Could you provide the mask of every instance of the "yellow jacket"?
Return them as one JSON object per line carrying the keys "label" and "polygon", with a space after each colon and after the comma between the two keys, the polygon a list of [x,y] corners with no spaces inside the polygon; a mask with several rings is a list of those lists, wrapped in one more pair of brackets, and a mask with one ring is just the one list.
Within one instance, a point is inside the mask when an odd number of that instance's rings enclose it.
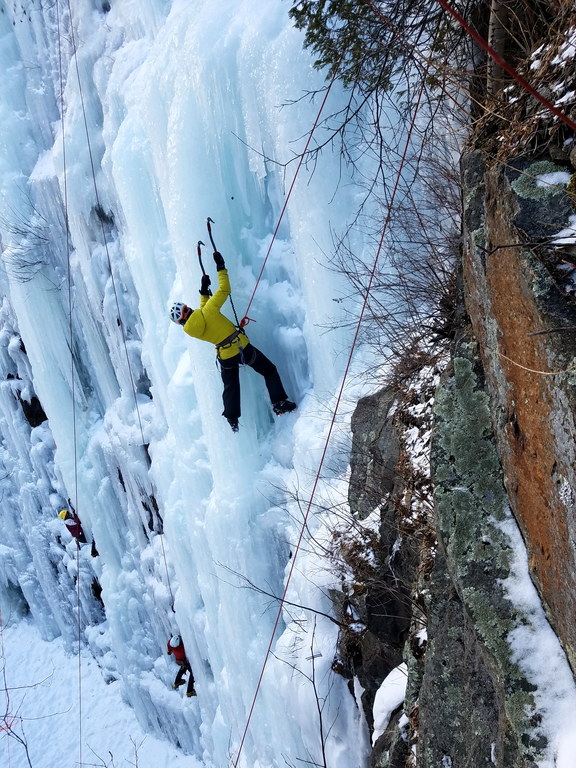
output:
{"label": "yellow jacket", "polygon": [[[219,286],[217,290],[211,297],[202,294],[200,298],[200,308],[193,311],[189,318],[183,327],[185,332],[191,336],[218,345],[237,330],[235,325],[219,311],[231,292],[227,269],[217,271]],[[238,354],[241,348],[245,348],[249,342],[248,338],[242,331],[235,340],[219,348],[218,355],[220,359],[228,359]]]}

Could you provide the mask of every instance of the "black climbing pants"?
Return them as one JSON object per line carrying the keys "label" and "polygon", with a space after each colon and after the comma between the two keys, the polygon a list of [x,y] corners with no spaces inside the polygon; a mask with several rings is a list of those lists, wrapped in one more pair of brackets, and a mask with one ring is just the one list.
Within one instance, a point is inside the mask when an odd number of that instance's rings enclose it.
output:
{"label": "black climbing pants", "polygon": [[174,684],[176,688],[183,684],[184,677],[187,672],[189,673],[189,677],[187,685],[187,694],[191,692],[194,688],[194,679],[191,667],[187,659],[183,662],[181,662],[180,667],[175,679]]}
{"label": "black climbing pants", "polygon": [[[223,403],[224,407],[223,416],[232,421],[237,421],[241,414],[239,368],[242,361],[240,353],[233,357],[220,361],[221,374],[224,387],[223,392]],[[271,402],[274,403],[288,399],[275,365],[261,352],[249,343],[243,350],[244,363],[252,368],[264,378]]]}

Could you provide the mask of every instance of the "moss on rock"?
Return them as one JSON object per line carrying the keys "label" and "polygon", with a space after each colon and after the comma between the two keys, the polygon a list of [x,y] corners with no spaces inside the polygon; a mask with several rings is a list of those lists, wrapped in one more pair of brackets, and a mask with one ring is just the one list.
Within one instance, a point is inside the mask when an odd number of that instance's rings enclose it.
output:
{"label": "moss on rock", "polygon": [[519,197],[539,200],[566,193],[566,184],[538,184],[538,177],[544,175],[558,173],[566,173],[566,167],[559,166],[549,161],[537,161],[527,167],[521,175],[511,183],[514,191]]}
{"label": "moss on rock", "polygon": [[[493,687],[494,717],[497,724],[496,750],[498,758],[497,763],[512,768],[535,765],[546,745],[538,726],[532,685],[515,661],[508,638],[513,629],[527,622],[527,618],[506,596],[502,582],[510,574],[512,545],[499,522],[510,517],[500,464],[493,435],[489,400],[485,392],[475,344],[465,340],[460,343],[453,362],[453,369],[437,393],[435,412],[437,429],[432,453],[435,488],[435,505],[440,541],[446,556],[447,569],[466,618],[464,623],[473,634],[478,653],[484,660]],[[450,713],[462,696],[455,689],[452,671],[435,685],[443,690],[447,709]],[[459,764],[468,765],[467,746],[460,744]],[[450,648],[455,644],[445,630],[443,642]],[[427,750],[433,754],[434,737],[429,736]],[[443,653],[432,636],[436,657]],[[487,688],[483,679],[482,690]]]}

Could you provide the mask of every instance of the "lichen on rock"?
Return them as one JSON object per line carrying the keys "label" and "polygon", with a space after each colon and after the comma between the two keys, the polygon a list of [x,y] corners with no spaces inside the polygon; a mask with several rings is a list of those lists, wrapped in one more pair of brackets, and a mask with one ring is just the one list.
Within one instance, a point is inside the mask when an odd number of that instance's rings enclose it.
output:
{"label": "lichen on rock", "polygon": [[[422,740],[428,755],[422,765],[434,764],[440,757],[440,746],[435,736],[439,719],[451,718],[462,703],[461,685],[469,697],[483,697],[490,715],[474,725],[488,742],[491,738],[496,744],[497,764],[511,768],[536,764],[547,743],[538,729],[538,718],[532,693],[534,686],[515,661],[509,638],[513,629],[529,620],[506,596],[503,582],[510,573],[512,545],[499,521],[511,518],[492,429],[489,400],[483,386],[483,378],[475,343],[465,340],[458,345],[451,372],[438,391],[435,410],[437,428],[432,454],[436,512],[440,545],[445,557],[445,566],[454,594],[444,596],[445,606],[430,624],[430,657],[426,659],[422,696],[425,702],[431,688],[430,675],[435,677],[433,685],[437,697],[441,690],[445,703],[441,716],[426,706],[426,714],[421,718]],[[459,643],[467,648],[468,662],[479,668],[477,691],[474,680],[462,679],[467,667],[454,655]],[[474,765],[467,740],[455,739],[453,758],[460,765]],[[454,618],[459,603],[464,615],[458,622]],[[450,626],[446,627],[446,611],[452,615]],[[446,663],[444,668],[437,661],[443,657]],[[437,568],[444,562],[440,557]]]}
{"label": "lichen on rock", "polygon": [[523,170],[525,171],[515,179],[511,185],[515,193],[520,197],[540,200],[550,196],[555,196],[566,193],[566,188],[567,184],[551,183],[538,184],[539,177],[550,174],[567,174],[566,166],[560,166],[552,162],[546,160],[542,160],[533,163]]}

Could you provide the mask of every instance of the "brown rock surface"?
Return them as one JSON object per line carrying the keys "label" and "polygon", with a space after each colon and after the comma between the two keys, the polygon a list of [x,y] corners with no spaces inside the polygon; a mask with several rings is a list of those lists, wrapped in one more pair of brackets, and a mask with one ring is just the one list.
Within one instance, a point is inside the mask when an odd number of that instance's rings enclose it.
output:
{"label": "brown rock surface", "polygon": [[[468,219],[482,225],[465,233],[463,272],[466,308],[479,343],[493,409],[493,419],[511,507],[523,533],[529,553],[531,572],[549,612],[549,618],[565,647],[572,665],[576,669],[576,575],[575,466],[574,379],[568,374],[550,375],[573,368],[575,356],[574,332],[551,332],[535,336],[530,334],[559,327],[576,326],[574,308],[530,249],[526,236],[516,225],[525,201],[513,191],[505,172],[493,168],[477,186],[473,205],[481,205],[483,210]],[[546,200],[538,209],[544,223],[547,215]]]}

